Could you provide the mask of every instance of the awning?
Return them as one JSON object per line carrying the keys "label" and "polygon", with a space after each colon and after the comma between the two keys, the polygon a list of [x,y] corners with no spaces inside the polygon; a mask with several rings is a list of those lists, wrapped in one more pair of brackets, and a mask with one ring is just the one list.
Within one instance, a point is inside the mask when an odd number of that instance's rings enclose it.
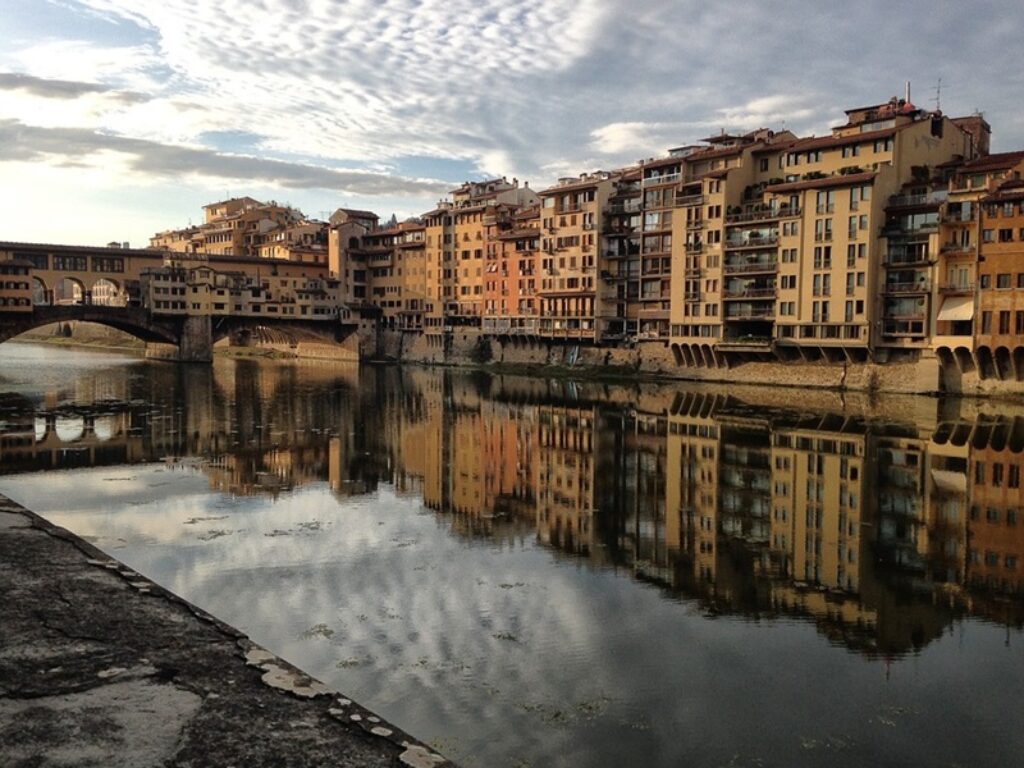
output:
{"label": "awning", "polygon": [[959,494],[965,494],[967,489],[967,479],[965,473],[945,470],[931,469],[932,478],[937,488],[942,491]]}
{"label": "awning", "polygon": [[973,296],[952,296],[945,299],[939,312],[937,318],[938,321],[967,321],[973,319],[974,315],[974,301]]}

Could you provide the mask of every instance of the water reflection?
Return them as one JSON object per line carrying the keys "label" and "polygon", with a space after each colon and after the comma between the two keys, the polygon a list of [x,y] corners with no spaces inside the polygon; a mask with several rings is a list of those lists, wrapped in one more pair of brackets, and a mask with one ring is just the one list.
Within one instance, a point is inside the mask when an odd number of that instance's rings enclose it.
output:
{"label": "water reflection", "polygon": [[810,619],[829,640],[870,656],[898,657],[935,640],[958,615],[975,615],[1021,628],[1024,526],[1020,477],[1024,456],[1024,420],[998,405],[910,398],[882,403],[803,392],[796,408],[789,393],[650,387],[632,388],[389,368],[349,369],[320,365],[279,366],[238,361],[209,369],[139,364],[91,369],[40,392],[28,393],[16,379],[0,380],[0,418],[0,469],[5,473],[199,458],[210,488],[235,496],[277,495],[323,480],[340,499],[372,493],[384,482],[436,512],[454,535],[500,542],[531,537],[554,552],[659,585],[671,596],[697,601],[708,615],[792,616]]}

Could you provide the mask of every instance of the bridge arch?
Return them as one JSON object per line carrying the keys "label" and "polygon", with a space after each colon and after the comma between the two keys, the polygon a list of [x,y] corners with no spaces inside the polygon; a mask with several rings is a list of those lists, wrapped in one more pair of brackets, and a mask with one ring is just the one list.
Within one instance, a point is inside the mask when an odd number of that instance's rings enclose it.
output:
{"label": "bridge arch", "polygon": [[180,344],[180,328],[176,322],[161,322],[152,318],[144,309],[82,305],[39,305],[30,313],[19,314],[0,323],[0,343],[42,326],[73,321],[94,323],[119,330],[148,343],[159,343],[176,345]]}

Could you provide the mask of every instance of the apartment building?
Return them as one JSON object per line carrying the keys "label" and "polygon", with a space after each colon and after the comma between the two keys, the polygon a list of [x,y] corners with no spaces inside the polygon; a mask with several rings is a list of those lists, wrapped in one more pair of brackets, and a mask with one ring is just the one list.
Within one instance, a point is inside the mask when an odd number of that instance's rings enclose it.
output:
{"label": "apartment building", "polygon": [[240,197],[209,204],[203,207],[205,220],[202,225],[161,232],[150,238],[150,248],[185,253],[255,257],[259,256],[261,246],[267,244],[275,233],[303,223],[305,218],[296,209],[273,202],[265,203],[250,197]]}
{"label": "apartment building", "polygon": [[[977,293],[978,297],[978,322],[975,335],[975,354],[980,373],[985,377],[1014,381],[1024,381],[1024,260],[1024,180],[1018,177],[1005,181],[993,192],[982,198],[979,213],[980,232]],[[1019,168],[1024,171],[1024,158]]]}
{"label": "apartment building", "polygon": [[540,209],[537,205],[510,211],[506,220],[508,227],[502,227],[497,216],[488,223],[486,259],[484,277],[484,301],[482,331],[496,335],[535,335],[538,331],[539,301],[537,297],[538,254],[540,250]]}
{"label": "apartment building", "polygon": [[425,329],[428,334],[435,336],[456,325],[480,327],[484,316],[486,273],[495,261],[500,250],[499,235],[512,228],[512,214],[519,210],[537,205],[539,197],[526,185],[520,186],[518,179],[499,178],[480,182],[467,182],[451,191],[451,199],[439,202],[437,207],[423,216],[426,232],[427,288],[428,305]]}
{"label": "apartment building", "polygon": [[12,259],[0,262],[0,312],[8,312],[31,313],[33,309],[33,279],[30,275],[34,265],[28,261]]}
{"label": "apartment building", "polygon": [[367,279],[367,299],[381,311],[381,323],[387,328],[413,331],[422,330],[427,298],[425,244],[425,225],[416,219],[369,231],[361,239],[360,250],[365,259],[364,265]]}
{"label": "apartment building", "polygon": [[372,212],[355,209],[339,208],[330,216],[328,224],[328,271],[331,276],[338,279],[341,283],[343,300],[351,306],[361,306],[370,304],[368,292],[368,255],[362,247],[363,238],[378,227],[379,217]]}
{"label": "apartment building", "polygon": [[594,343],[601,340],[598,318],[603,316],[605,299],[599,291],[598,270],[598,237],[603,215],[614,187],[614,176],[604,171],[561,179],[557,185],[541,192],[541,258],[538,291],[540,308],[539,335],[548,338]]}
{"label": "apartment building", "polygon": [[143,306],[155,314],[264,317],[290,319],[328,319],[340,317],[345,311],[340,300],[340,283],[335,279],[316,277],[299,277],[288,275],[254,275],[239,271],[220,271],[206,265],[186,266],[172,264],[143,270],[140,280]]}

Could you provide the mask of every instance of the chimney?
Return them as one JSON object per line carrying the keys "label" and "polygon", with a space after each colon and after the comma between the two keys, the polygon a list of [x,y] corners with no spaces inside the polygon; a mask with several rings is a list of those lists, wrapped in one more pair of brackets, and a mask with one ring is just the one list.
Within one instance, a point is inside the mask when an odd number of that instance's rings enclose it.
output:
{"label": "chimney", "polygon": [[905,84],[905,102],[909,104],[911,101],[911,83],[908,79]]}

